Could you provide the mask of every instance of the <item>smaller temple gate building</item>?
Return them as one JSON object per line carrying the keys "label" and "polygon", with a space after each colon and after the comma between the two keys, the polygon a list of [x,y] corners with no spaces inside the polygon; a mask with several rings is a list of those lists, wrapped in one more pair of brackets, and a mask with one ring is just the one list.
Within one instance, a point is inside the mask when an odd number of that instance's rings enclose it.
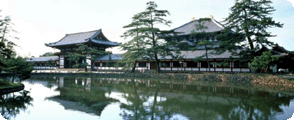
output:
{"label": "smaller temple gate building", "polygon": [[[120,45],[119,43],[108,40],[103,34],[101,29],[92,31],[84,32],[83,32],[68,34],[60,40],[56,42],[47,44],[45,44],[46,46],[58,49],[61,51],[55,55],[58,55],[59,57],[59,68],[71,68],[74,66],[73,65],[70,60],[67,59],[66,55],[70,52],[77,52],[75,51],[74,51],[78,46],[80,44],[86,45],[97,50],[104,51],[108,48],[111,47],[115,47]],[[93,65],[91,57],[92,55],[88,54],[90,55],[87,55],[86,60],[80,61],[78,62],[86,62],[87,64],[87,68],[90,69],[91,69]]]}

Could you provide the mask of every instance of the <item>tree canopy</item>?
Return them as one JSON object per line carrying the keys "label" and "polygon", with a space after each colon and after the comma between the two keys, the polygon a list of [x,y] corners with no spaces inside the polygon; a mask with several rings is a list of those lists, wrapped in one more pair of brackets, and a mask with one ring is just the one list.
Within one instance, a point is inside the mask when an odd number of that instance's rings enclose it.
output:
{"label": "tree canopy", "polygon": [[220,33],[217,37],[221,42],[218,52],[223,52],[227,50],[231,51],[235,55],[240,56],[240,64],[246,64],[252,60],[256,55],[255,51],[263,47],[270,47],[275,44],[267,39],[274,36],[268,29],[276,27],[280,28],[284,26],[280,22],[276,22],[271,16],[275,10],[271,5],[273,1],[269,0],[236,0],[235,4],[230,8],[231,11],[228,17],[223,21],[225,30]]}
{"label": "tree canopy", "polygon": [[158,69],[156,69],[158,73],[160,72],[159,59],[159,55],[163,56],[170,55],[170,51],[167,44],[166,40],[162,39],[163,38],[159,37],[169,33],[167,31],[163,31],[158,28],[158,25],[164,25],[169,26],[171,23],[171,21],[164,19],[170,13],[166,10],[159,10],[157,9],[157,5],[155,2],[151,1],[147,2],[147,6],[145,10],[135,15],[134,15],[132,23],[128,25],[124,26],[124,28],[128,28],[130,29],[126,31],[123,36],[126,37],[132,37],[132,41],[125,43],[122,48],[129,51],[123,56],[131,63],[134,64],[136,60],[140,58],[140,59],[155,60],[156,65]]}

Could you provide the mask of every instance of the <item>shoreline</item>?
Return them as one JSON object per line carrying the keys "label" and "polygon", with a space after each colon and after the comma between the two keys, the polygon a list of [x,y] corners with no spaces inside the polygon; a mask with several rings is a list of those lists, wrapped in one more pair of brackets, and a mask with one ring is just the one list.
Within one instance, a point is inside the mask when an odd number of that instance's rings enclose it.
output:
{"label": "shoreline", "polygon": [[0,95],[1,95],[14,92],[20,91],[24,89],[24,85],[22,84],[15,86],[9,86],[2,88],[0,88]]}
{"label": "shoreline", "polygon": [[5,86],[0,88],[0,95],[1,95],[5,94],[19,91],[23,90],[25,86],[22,84],[18,84],[20,85],[15,85]]}

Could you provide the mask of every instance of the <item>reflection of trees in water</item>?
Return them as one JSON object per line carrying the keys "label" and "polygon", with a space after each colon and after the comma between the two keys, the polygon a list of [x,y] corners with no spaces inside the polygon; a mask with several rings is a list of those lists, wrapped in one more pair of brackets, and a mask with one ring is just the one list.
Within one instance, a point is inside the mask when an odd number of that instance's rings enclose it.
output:
{"label": "reflection of trees in water", "polygon": [[290,104],[290,100],[294,98],[294,97],[284,96],[279,95],[266,92],[260,92],[256,91],[255,93],[235,96],[229,96],[215,93],[211,89],[207,89],[205,94],[189,94],[193,96],[190,99],[187,94],[183,93],[177,94],[177,97],[172,95],[168,97],[164,97],[164,100],[161,100],[163,94],[159,92],[160,90],[158,82],[155,88],[139,88],[133,80],[130,85],[116,85],[116,89],[123,93],[123,97],[127,100],[126,104],[122,103],[120,107],[124,110],[121,115],[124,119],[169,119],[173,117],[173,115],[179,114],[187,117],[190,119],[201,119],[205,120],[214,119],[219,119],[220,116],[223,119],[271,119],[275,115],[284,111],[280,107],[284,105],[288,106]]}
{"label": "reflection of trees in water", "polygon": [[170,109],[165,109],[166,106],[159,105],[165,101],[163,101],[159,95],[159,81],[157,81],[157,83],[155,87],[155,91],[143,90],[138,90],[136,83],[135,83],[133,79],[130,85],[120,85],[116,86],[116,89],[123,93],[123,97],[127,100],[128,103],[124,104],[123,102],[120,107],[124,109],[122,114],[120,115],[125,119],[136,119],[134,120],[143,119],[152,119],[150,120],[157,119],[170,119],[173,113]]}
{"label": "reflection of trees in water", "polygon": [[286,96],[280,96],[277,94],[263,93],[259,93],[261,94],[257,94],[245,96],[244,97],[237,105],[236,107],[235,107],[229,112],[225,115],[223,117],[227,119],[249,119],[247,120],[256,119],[273,119],[272,117],[277,114],[283,113],[283,111],[281,108],[281,106],[289,106],[290,102],[290,100],[294,98],[294,97]]}
{"label": "reflection of trees in water", "polygon": [[16,116],[21,110],[24,111],[26,110],[29,105],[33,105],[31,103],[33,99],[29,95],[29,91],[24,91],[18,93],[21,95],[16,95],[13,93],[2,95],[0,97],[0,102],[1,110],[0,108],[1,114],[5,119],[9,119]]}
{"label": "reflection of trees in water", "polygon": [[[185,116],[190,119],[219,119],[220,116],[223,119],[270,119],[275,115],[284,112],[281,108],[282,105],[289,105],[290,101],[293,97],[282,96],[268,92],[252,91],[249,89],[242,89],[239,91],[237,87],[233,89],[226,87],[216,87],[217,84],[209,86],[193,85],[187,85],[186,89],[181,85],[174,85],[170,88],[170,83],[165,84],[164,82],[159,83],[157,82],[149,87],[147,83],[132,80],[129,84],[126,79],[117,80],[109,80],[106,78],[96,78],[92,79],[91,88],[92,92],[100,87],[92,87],[95,85],[104,86],[102,92],[104,90],[98,98],[104,98],[110,95],[113,90],[113,86],[119,91],[123,93],[123,98],[128,101],[126,104],[122,103],[120,107],[124,110],[120,115],[125,119],[168,119],[173,117],[174,115],[179,114]],[[82,82],[85,78],[72,77],[70,78],[64,77],[64,88],[69,88],[74,82],[77,85],[83,85]],[[84,98],[86,99],[91,98],[96,94],[90,95]],[[82,92],[74,90],[73,94]],[[169,92],[165,95],[164,91],[175,91],[173,92]],[[83,92],[87,92],[84,88]],[[190,93],[183,93],[186,91]],[[106,92],[108,95],[104,96]],[[186,96],[193,96],[190,98]],[[181,93],[174,93],[179,92]]]}

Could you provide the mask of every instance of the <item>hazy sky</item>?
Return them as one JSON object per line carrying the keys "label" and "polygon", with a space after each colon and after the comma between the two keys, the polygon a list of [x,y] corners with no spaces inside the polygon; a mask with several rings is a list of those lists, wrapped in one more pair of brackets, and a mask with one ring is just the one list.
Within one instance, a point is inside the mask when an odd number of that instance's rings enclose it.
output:
{"label": "hazy sky", "polygon": [[[44,45],[44,44],[58,41],[68,33],[82,32],[87,31],[96,30],[101,28],[106,37],[110,40],[116,42],[122,42],[127,41],[120,37],[125,30],[121,27],[130,23],[133,15],[144,10],[149,0],[0,0],[0,9],[2,9],[1,15],[9,15],[14,23],[13,29],[19,32],[15,35],[19,38],[16,42],[19,47],[16,48],[18,54],[22,56],[38,56],[46,52],[58,51]],[[229,8],[233,5],[235,0],[155,0],[158,6],[158,9],[167,9],[172,15],[166,18],[173,22],[170,27],[165,27],[161,29],[171,29],[191,21],[192,17],[198,18],[213,16],[218,21],[222,21],[230,12]],[[273,0],[273,5],[276,10],[272,15],[275,20],[284,24],[284,28],[275,28],[270,30],[278,37],[269,39],[283,46],[289,50],[294,51],[294,4],[293,0]],[[121,53],[120,49],[111,49],[115,53]]]}

